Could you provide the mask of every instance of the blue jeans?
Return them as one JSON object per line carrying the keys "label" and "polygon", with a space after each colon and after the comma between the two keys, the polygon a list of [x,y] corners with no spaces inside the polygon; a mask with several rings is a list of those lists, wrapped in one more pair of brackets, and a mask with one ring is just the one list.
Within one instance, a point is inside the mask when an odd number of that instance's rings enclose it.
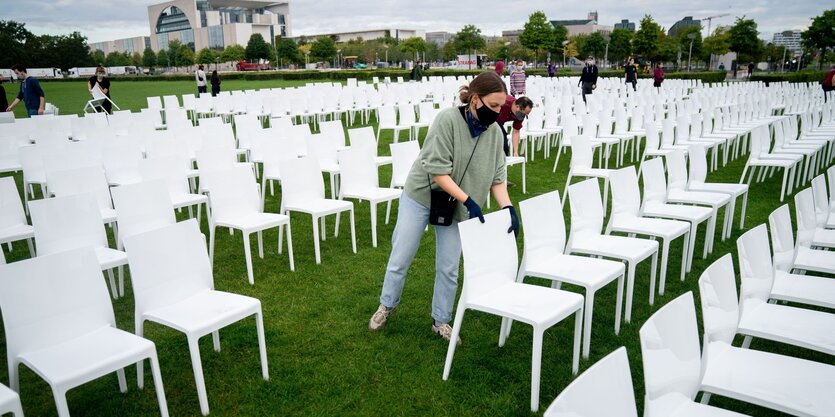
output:
{"label": "blue jeans", "polygon": [[38,115],[38,109],[28,109],[27,107],[27,113],[29,117],[36,115]]}
{"label": "blue jeans", "polygon": [[[397,221],[392,238],[392,250],[386,271],[380,299],[380,303],[389,308],[396,307],[399,303],[408,270],[420,245],[420,241],[429,219],[429,209],[407,196],[405,192],[401,195]],[[441,323],[451,322],[458,282],[458,275],[461,247],[457,220],[449,226],[435,226],[436,244],[436,265],[434,291],[432,305],[432,318]]]}

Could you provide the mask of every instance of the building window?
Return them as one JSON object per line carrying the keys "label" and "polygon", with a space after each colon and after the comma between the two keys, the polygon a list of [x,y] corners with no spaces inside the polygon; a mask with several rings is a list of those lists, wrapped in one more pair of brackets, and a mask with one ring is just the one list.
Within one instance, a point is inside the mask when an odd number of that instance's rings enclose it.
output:
{"label": "building window", "polygon": [[124,52],[131,53],[131,54],[134,52],[132,39],[127,39],[123,40],[123,46]]}
{"label": "building window", "polygon": [[194,34],[193,30],[189,29],[188,30],[184,30],[180,32],[181,42],[186,45],[187,45],[193,50],[195,49]]}
{"label": "building window", "polygon": [[191,29],[191,26],[186,15],[184,14],[182,10],[174,6],[170,6],[161,13],[158,19],[156,29],[156,33],[165,33],[183,30]]}
{"label": "building window", "polygon": [[161,33],[157,34],[157,49],[159,50],[168,49],[169,45],[169,34],[167,33]]}
{"label": "building window", "polygon": [[208,30],[208,47],[211,49],[223,49],[224,47],[223,30],[222,26],[212,26],[207,28]]}
{"label": "building window", "polygon": [[144,45],[145,49],[151,48],[150,37],[144,37]]}

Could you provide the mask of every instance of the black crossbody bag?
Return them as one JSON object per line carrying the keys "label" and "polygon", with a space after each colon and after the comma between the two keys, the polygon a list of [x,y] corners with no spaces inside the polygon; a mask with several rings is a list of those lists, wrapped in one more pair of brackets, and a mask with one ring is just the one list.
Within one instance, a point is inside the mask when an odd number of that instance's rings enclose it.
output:
{"label": "black crossbody bag", "polygon": [[[431,189],[431,177],[427,175],[428,181],[430,185],[430,203],[429,224],[437,226],[448,226],[452,224],[454,216],[457,200],[442,189],[436,190]],[[480,140],[477,140],[473,150],[464,171],[456,184],[463,180]]]}

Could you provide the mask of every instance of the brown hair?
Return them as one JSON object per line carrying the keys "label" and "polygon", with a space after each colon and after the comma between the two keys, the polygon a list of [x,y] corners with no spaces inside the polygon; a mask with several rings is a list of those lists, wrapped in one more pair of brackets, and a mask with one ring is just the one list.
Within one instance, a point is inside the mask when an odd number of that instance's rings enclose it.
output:
{"label": "brown hair", "polygon": [[97,73],[101,72],[102,73],[106,73],[106,72],[103,66],[100,65],[96,68],[95,72]]}
{"label": "brown hair", "polygon": [[459,89],[459,98],[462,103],[469,104],[472,94],[475,94],[481,97],[498,92],[503,92],[507,95],[507,89],[505,84],[501,77],[493,71],[488,72],[484,72],[475,77],[469,85],[462,85]]}

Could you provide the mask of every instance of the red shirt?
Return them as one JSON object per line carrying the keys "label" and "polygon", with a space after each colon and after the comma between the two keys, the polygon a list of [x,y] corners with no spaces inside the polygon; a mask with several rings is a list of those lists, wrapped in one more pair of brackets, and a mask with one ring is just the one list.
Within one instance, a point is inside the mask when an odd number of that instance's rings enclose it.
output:
{"label": "red shirt", "polygon": [[833,78],[835,77],[835,69],[831,69],[825,76],[823,82],[823,86],[828,87],[832,87]]}
{"label": "red shirt", "polygon": [[523,125],[523,121],[516,119],[513,114],[512,110],[512,106],[516,99],[511,95],[508,94],[505,103],[502,107],[497,121],[502,127],[506,123],[512,121],[514,130],[520,130]]}

